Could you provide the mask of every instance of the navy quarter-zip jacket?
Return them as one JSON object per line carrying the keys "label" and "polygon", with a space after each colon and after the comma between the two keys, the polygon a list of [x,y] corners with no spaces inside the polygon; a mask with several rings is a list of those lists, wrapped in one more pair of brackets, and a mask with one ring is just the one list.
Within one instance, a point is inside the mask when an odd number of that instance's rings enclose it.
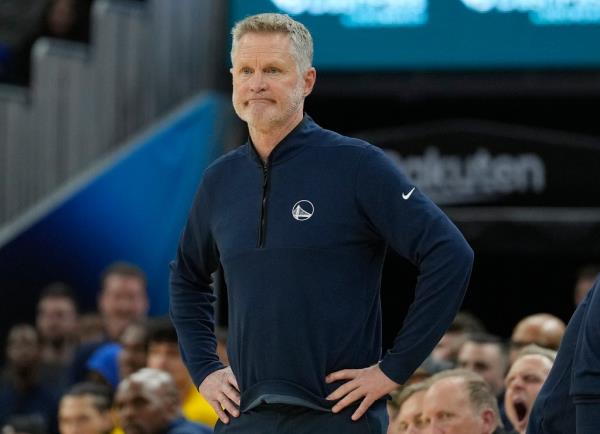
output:
{"label": "navy quarter-zip jacket", "polygon": [[200,385],[207,375],[223,367],[216,353],[211,275],[221,263],[229,293],[229,322],[228,353],[232,369],[242,393],[242,412],[263,402],[295,404],[326,410],[332,406],[324,398],[341,384],[325,384],[325,375],[341,369],[369,367],[381,360],[381,322],[380,289],[381,272],[387,245],[416,265],[419,271],[414,301],[392,347],[379,363],[383,372],[396,383],[404,383],[441,338],[461,305],[472,267],[473,252],[453,223],[415,187],[380,149],[365,142],[322,129],[306,115],[300,124],[275,147],[264,165],[250,142],[218,159],[205,172],[180,241],[175,261],[171,265],[170,314],[178,333],[182,355],[196,385]]}

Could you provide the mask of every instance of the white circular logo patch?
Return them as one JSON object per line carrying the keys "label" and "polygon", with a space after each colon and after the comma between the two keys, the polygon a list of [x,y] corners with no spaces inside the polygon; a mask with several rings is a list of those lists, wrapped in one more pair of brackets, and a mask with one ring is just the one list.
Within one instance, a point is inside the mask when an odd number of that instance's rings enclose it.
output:
{"label": "white circular logo patch", "polygon": [[302,200],[293,205],[292,211],[292,215],[296,220],[301,221],[307,220],[311,218],[314,213],[314,205],[310,201],[306,200]]}

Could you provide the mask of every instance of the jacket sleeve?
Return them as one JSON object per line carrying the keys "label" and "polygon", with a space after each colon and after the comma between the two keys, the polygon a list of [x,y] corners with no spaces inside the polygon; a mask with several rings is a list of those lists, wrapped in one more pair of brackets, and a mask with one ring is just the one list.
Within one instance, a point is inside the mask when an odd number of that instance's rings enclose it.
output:
{"label": "jacket sleeve", "polygon": [[177,331],[182,358],[196,386],[200,385],[209,374],[224,367],[216,353],[216,338],[214,332],[214,303],[217,297],[213,294],[211,274],[218,268],[218,251],[210,229],[210,199],[203,182],[199,189],[188,217],[188,220],[181,236],[175,260],[170,265],[170,317]]}
{"label": "jacket sleeve", "polygon": [[395,339],[393,346],[381,360],[380,367],[387,376],[402,385],[430,353],[449,326],[461,305],[469,281],[473,260],[473,252],[460,232],[441,210],[416,188],[391,160],[377,147],[369,146],[358,170],[356,191],[359,206],[375,232],[381,237],[399,254],[417,266],[418,274],[414,300],[410,307],[402,327]]}
{"label": "jacket sleeve", "polygon": [[581,434],[600,433],[600,300],[600,278],[590,291],[584,302],[590,303],[583,317],[579,331],[574,355],[570,394],[576,409],[576,433]]}

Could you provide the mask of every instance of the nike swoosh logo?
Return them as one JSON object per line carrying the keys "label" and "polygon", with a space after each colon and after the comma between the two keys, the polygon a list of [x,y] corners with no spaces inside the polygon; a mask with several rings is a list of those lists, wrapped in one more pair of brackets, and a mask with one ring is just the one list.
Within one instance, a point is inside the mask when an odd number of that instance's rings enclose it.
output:
{"label": "nike swoosh logo", "polygon": [[414,187],[407,193],[402,193],[402,196],[404,200],[408,200],[414,191],[415,189],[415,187]]}

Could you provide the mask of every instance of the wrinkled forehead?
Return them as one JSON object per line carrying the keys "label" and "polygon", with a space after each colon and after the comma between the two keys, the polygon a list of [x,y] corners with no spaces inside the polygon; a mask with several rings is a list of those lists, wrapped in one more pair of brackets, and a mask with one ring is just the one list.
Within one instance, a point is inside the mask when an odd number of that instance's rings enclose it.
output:
{"label": "wrinkled forehead", "polygon": [[552,368],[552,362],[546,357],[536,354],[529,354],[521,357],[514,362],[509,371],[506,377],[513,375],[520,374],[533,373],[545,375]]}
{"label": "wrinkled forehead", "polygon": [[431,408],[436,410],[446,410],[460,408],[464,408],[469,401],[468,399],[465,381],[459,377],[450,377],[441,379],[434,383],[428,390],[425,395],[423,402],[424,408]]}
{"label": "wrinkled forehead", "polygon": [[233,48],[232,55],[234,60],[243,59],[254,58],[258,56],[268,56],[293,57],[293,46],[289,35],[281,32],[251,32],[243,35]]}

